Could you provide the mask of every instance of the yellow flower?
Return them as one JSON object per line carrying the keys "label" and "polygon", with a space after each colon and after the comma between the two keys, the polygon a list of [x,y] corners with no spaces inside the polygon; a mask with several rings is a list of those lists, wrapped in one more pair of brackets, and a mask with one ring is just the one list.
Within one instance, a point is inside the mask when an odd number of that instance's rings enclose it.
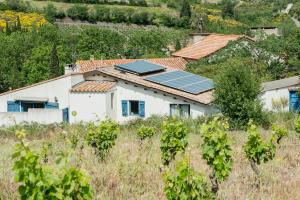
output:
{"label": "yellow flower", "polygon": [[20,130],[17,130],[16,133],[17,138],[20,140],[24,139],[26,137],[26,133],[24,129]]}
{"label": "yellow flower", "polygon": [[28,13],[18,12],[7,10],[5,11],[0,12],[0,29],[5,29],[6,27],[6,22],[8,22],[8,24],[12,26],[12,25],[15,26],[19,18],[21,26],[21,28],[23,28],[27,30],[31,30],[34,27],[39,27],[43,25],[48,23],[46,19],[40,14],[36,13]]}

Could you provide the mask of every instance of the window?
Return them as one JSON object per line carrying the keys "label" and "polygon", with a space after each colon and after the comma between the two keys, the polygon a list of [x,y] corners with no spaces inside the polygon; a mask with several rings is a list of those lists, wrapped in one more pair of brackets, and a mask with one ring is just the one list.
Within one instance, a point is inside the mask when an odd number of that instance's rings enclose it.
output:
{"label": "window", "polygon": [[188,117],[190,116],[190,105],[188,104],[170,104],[170,116]]}
{"label": "window", "polygon": [[139,101],[129,101],[129,114],[132,115],[139,115]]}
{"label": "window", "polygon": [[41,108],[45,108],[45,104],[43,103],[27,102],[21,102],[22,111],[24,112],[28,112],[28,109]]}
{"label": "window", "polygon": [[115,109],[114,108],[114,104],[113,106],[114,102],[114,93],[111,93],[111,110]]}

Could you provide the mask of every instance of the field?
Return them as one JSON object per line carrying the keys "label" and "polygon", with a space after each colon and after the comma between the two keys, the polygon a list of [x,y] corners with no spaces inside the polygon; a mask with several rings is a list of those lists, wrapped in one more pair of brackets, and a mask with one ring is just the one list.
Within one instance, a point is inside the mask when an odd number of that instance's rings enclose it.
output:
{"label": "field", "polygon": [[[115,145],[112,149],[106,160],[100,161],[94,153],[92,149],[82,143],[85,132],[81,125],[74,125],[72,126],[50,126],[37,129],[27,136],[27,140],[32,148],[39,149],[43,143],[52,145],[49,155],[49,163],[54,163],[54,155],[60,151],[67,152],[72,153],[71,159],[71,164],[84,168],[91,178],[92,185],[95,199],[166,199],[163,189],[164,185],[160,170],[161,166],[160,137],[160,133],[151,138],[141,142],[136,135],[136,130],[134,126],[129,126],[123,127]],[[242,151],[242,147],[246,140],[247,134],[243,131],[233,131],[228,133],[232,141],[232,145],[234,152],[234,162],[232,172],[227,180],[221,184],[218,194],[218,199],[265,199],[280,200],[284,199],[295,200],[300,198],[300,140],[291,130],[288,138],[285,138],[277,149],[276,155],[274,160],[260,166],[261,174],[261,186],[259,190],[254,186],[255,177],[251,168]],[[11,158],[16,140],[15,135],[7,130],[0,129],[0,199],[18,199],[17,186],[13,178],[14,175],[11,169],[13,162]],[[200,147],[202,140],[197,128],[195,126],[188,138],[189,142],[186,153],[189,157],[191,166],[198,172],[201,172],[207,175],[210,171],[205,161],[201,158]],[[69,140],[76,130],[81,130],[80,145],[84,146],[82,150],[78,147],[73,153],[71,149]],[[263,131],[265,137],[269,136],[270,131]]]}

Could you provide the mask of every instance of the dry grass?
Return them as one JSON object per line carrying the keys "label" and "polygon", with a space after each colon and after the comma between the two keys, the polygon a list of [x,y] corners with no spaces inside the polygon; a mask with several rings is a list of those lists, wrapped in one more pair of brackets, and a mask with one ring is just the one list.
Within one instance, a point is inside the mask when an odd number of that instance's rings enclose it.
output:
{"label": "dry grass", "polygon": [[[135,134],[125,129],[119,136],[116,143],[106,161],[100,161],[93,153],[92,149],[85,146],[82,151],[78,147],[72,158],[72,164],[77,165],[86,170],[91,177],[91,181],[93,186],[95,199],[165,199],[161,174],[159,169],[161,165],[159,143],[159,134],[152,138],[141,143]],[[242,151],[242,146],[245,142],[247,135],[243,132],[231,132],[232,144],[234,151],[234,163],[233,170],[229,178],[221,185],[218,199],[239,199],[243,200],[248,199],[262,199],[295,200],[300,199],[300,140],[292,132],[289,137],[283,140],[281,145],[277,149],[276,156],[274,160],[266,164],[259,166],[262,174],[261,183],[261,189],[258,191],[254,185],[254,175]],[[15,137],[10,135],[0,136],[0,199],[18,199],[17,186],[13,179],[12,162],[10,157],[13,151],[13,147],[16,142]],[[50,142],[53,146],[50,156],[50,164],[53,160],[55,153],[61,150],[66,151],[70,151],[70,145],[65,138],[69,138],[72,129],[68,129],[70,134],[66,136],[62,134],[62,129],[50,130],[50,131],[42,135],[37,135],[29,137],[29,141],[33,148],[39,148],[43,142]],[[202,160],[199,147],[202,141],[200,135],[194,134],[189,134],[189,145],[187,151],[192,166],[198,171],[206,174],[210,173],[205,161]]]}

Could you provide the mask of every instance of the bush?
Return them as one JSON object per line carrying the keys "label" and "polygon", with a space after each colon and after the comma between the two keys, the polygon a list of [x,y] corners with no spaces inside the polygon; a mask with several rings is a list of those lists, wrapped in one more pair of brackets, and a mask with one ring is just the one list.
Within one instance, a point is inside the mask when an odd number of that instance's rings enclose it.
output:
{"label": "bush", "polygon": [[274,136],[271,137],[267,142],[263,141],[259,132],[256,126],[251,122],[250,121],[249,126],[249,127],[247,131],[248,135],[248,139],[246,143],[243,147],[245,154],[247,158],[250,162],[252,168],[258,177],[259,175],[259,171],[257,167],[257,165],[267,162],[275,157],[275,152],[276,148],[274,144],[273,145]]}
{"label": "bush", "polygon": [[216,196],[210,191],[209,186],[203,175],[194,173],[196,172],[188,166],[188,160],[185,160],[179,164],[176,169],[177,174],[175,176],[169,172],[165,173],[164,176],[165,187],[164,188],[165,193],[168,200],[209,200],[216,199]]}
{"label": "bush", "polygon": [[231,59],[222,66],[222,72],[216,77],[215,82],[214,102],[220,110],[224,116],[229,118],[232,126],[242,127],[246,126],[249,120],[253,119],[255,123],[263,124],[267,124],[267,120],[265,115],[262,110],[262,105],[260,100],[258,97],[261,88],[259,79],[255,75],[251,70],[253,63],[251,60],[244,60],[240,58],[234,58],[236,59]]}
{"label": "bush", "polygon": [[162,152],[162,160],[164,165],[169,165],[169,164],[175,157],[178,152],[184,152],[186,147],[188,143],[187,140],[187,136],[188,130],[186,126],[180,121],[175,118],[171,118],[165,121],[164,122],[162,128],[161,144],[160,148]]}
{"label": "bush", "polygon": [[71,7],[65,12],[67,12],[67,16],[73,19],[78,20],[76,19],[83,20],[88,20],[89,10],[87,6],[79,5],[75,5]]}
{"label": "bush", "polygon": [[155,128],[153,127],[146,126],[142,125],[137,131],[137,134],[140,138],[142,140],[148,137],[149,137],[149,138],[155,134]]}
{"label": "bush", "polygon": [[115,143],[119,130],[119,126],[116,122],[109,120],[105,120],[100,122],[98,126],[97,127],[94,123],[90,123],[88,126],[86,138],[88,144],[95,148],[97,155],[99,155],[101,159],[105,159],[104,158]]}
{"label": "bush", "polygon": [[45,164],[41,164],[41,154],[34,152],[30,149],[28,145],[23,142],[23,139],[26,135],[24,131],[17,131],[16,135],[20,142],[15,146],[15,151],[12,157],[15,161],[13,168],[15,175],[15,179],[19,184],[18,189],[21,199],[86,199],[84,200],[92,199],[92,190],[87,177],[81,170],[73,167],[66,167],[66,163],[62,168],[60,167],[56,170]]}
{"label": "bush", "polygon": [[51,22],[54,22],[57,16],[58,16],[57,13],[57,9],[54,5],[49,3],[44,9],[44,15],[47,20]]}
{"label": "bush", "polygon": [[300,117],[298,116],[295,120],[294,125],[296,133],[298,133],[300,137]]}
{"label": "bush", "polygon": [[273,135],[275,135],[277,139],[276,140],[277,144],[279,144],[282,138],[286,137],[288,135],[288,131],[287,129],[274,124],[272,127]]}
{"label": "bush", "polygon": [[232,150],[230,146],[230,142],[228,137],[225,131],[230,127],[226,121],[223,123],[216,118],[215,119],[206,124],[201,126],[201,131],[203,139],[203,144],[201,145],[202,151],[202,156],[204,160],[206,160],[208,165],[213,169],[213,173],[210,177],[213,184],[212,191],[217,192],[219,188],[219,182],[224,180],[228,177],[230,172],[231,172],[233,160],[232,157]]}

